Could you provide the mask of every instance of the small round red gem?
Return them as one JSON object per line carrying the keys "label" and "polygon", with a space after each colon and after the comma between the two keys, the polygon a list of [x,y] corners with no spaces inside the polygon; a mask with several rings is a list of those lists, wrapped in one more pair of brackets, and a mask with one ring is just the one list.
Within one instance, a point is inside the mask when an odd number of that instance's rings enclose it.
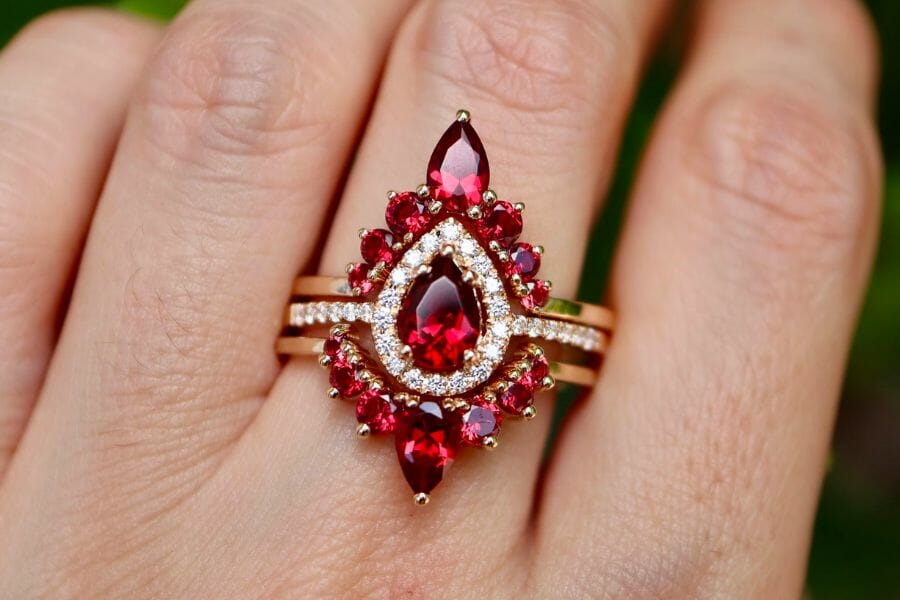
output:
{"label": "small round red gem", "polygon": [[529,310],[542,307],[548,302],[550,295],[550,287],[545,281],[537,280],[526,284],[529,290],[528,294],[521,298],[521,302],[524,307]]}
{"label": "small round red gem", "polygon": [[503,201],[498,201],[489,207],[486,214],[479,223],[479,229],[483,236],[489,240],[494,240],[505,246],[509,246],[522,232],[523,221],[521,213],[510,203]]}
{"label": "small round red gem", "polygon": [[468,445],[477,446],[482,446],[485,437],[496,435],[499,431],[502,419],[502,414],[497,406],[487,402],[482,398],[477,397],[472,400],[470,407],[462,416],[462,423],[460,431],[463,442]]}
{"label": "small round red gem", "polygon": [[365,392],[357,399],[356,414],[358,422],[367,425],[372,433],[388,433],[393,432],[396,426],[396,407],[390,394],[385,390],[377,390],[373,389]]}
{"label": "small round red gem", "polygon": [[428,226],[431,220],[431,216],[423,200],[416,194],[412,192],[402,192],[393,197],[387,205],[385,216],[386,222],[392,232],[401,237],[408,233],[415,235],[423,232]]}
{"label": "small round red gem", "polygon": [[498,399],[499,403],[503,410],[511,414],[517,415],[521,415],[527,407],[532,404],[532,392],[522,383],[515,382],[510,384],[508,388],[499,394]]}
{"label": "small round red gem", "polygon": [[374,284],[368,277],[370,266],[363,263],[358,263],[348,272],[348,282],[352,290],[353,289],[357,289],[364,295],[370,292],[374,289]]}
{"label": "small round red gem", "polygon": [[335,388],[342,397],[353,397],[361,393],[365,387],[365,383],[358,376],[358,370],[355,366],[343,361],[340,361],[332,366],[329,379],[331,386]]}
{"label": "small round red gem", "polygon": [[533,359],[531,369],[524,374],[520,382],[533,392],[543,389],[543,379],[549,375],[549,364],[546,358],[542,357]]}
{"label": "small round red gem", "polygon": [[392,246],[394,242],[394,237],[392,233],[384,229],[374,229],[366,232],[363,236],[360,243],[360,251],[364,260],[373,265],[382,262],[389,264],[393,261],[393,253]]}
{"label": "small round red gem", "polygon": [[341,347],[343,340],[341,337],[335,336],[330,336],[324,341],[323,348],[323,353],[332,359],[332,360],[337,361],[344,359],[344,353]]}
{"label": "small round red gem", "polygon": [[541,261],[541,255],[535,251],[532,245],[525,243],[516,243],[509,249],[509,261],[504,265],[504,269],[507,276],[517,274],[524,279],[528,279],[535,275],[539,269]]}

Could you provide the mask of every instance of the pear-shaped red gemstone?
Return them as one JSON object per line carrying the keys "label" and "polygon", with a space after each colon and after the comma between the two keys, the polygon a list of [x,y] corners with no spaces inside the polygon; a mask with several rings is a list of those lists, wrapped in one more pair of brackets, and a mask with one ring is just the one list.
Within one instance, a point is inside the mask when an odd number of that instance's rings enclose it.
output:
{"label": "pear-shaped red gemstone", "polygon": [[399,461],[406,480],[415,493],[429,493],[442,479],[445,471],[455,459],[460,445],[459,428],[459,420],[456,413],[446,411],[436,400],[426,400],[417,406],[403,409],[397,420],[395,436],[395,444]]}
{"label": "pear-shaped red gemstone", "polygon": [[427,183],[433,190],[434,197],[450,210],[461,211],[481,203],[483,192],[488,189],[489,179],[489,166],[486,153],[480,139],[471,124],[467,122],[455,121],[445,132],[435,148],[428,164]]}
{"label": "pear-shaped red gemstone", "polygon": [[449,257],[438,257],[431,265],[430,272],[419,276],[413,283],[402,303],[397,321],[398,332],[401,340],[411,348],[413,361],[418,367],[435,372],[455,371],[465,363],[465,351],[475,349],[480,333],[481,319],[481,309],[475,289],[463,282],[461,271]]}

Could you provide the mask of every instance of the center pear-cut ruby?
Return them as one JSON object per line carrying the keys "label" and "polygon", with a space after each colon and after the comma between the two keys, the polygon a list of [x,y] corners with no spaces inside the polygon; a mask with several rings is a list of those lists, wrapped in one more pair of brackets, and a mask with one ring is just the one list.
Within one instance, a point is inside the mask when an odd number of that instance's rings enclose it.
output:
{"label": "center pear-cut ruby", "polygon": [[418,277],[413,283],[402,303],[397,322],[400,339],[411,348],[413,361],[418,367],[435,372],[455,371],[464,365],[464,353],[475,348],[480,334],[481,310],[476,291],[462,281],[462,272],[449,257],[438,257],[431,265],[431,271]]}
{"label": "center pear-cut ruby", "polygon": [[442,202],[449,210],[462,211],[469,207],[482,203],[482,194],[489,186],[489,167],[486,153],[480,139],[471,124],[467,122],[455,121],[442,136],[434,150],[429,162],[427,176],[427,184],[433,188],[434,197]]}
{"label": "center pear-cut ruby", "polygon": [[405,477],[410,486],[415,493],[428,493],[442,480],[444,472],[454,461],[460,445],[459,422],[456,413],[447,413],[437,401],[427,400],[414,407],[404,409],[398,420],[395,435],[395,444],[399,461]]}

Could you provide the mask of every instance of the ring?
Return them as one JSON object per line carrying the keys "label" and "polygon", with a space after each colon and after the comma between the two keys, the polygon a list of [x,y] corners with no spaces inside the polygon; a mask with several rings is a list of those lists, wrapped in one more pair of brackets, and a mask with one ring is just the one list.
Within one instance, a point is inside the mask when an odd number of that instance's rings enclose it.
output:
{"label": "ring", "polygon": [[[362,262],[348,265],[346,277],[302,276],[295,280],[283,320],[284,331],[275,348],[280,355],[319,356],[319,363],[329,370],[329,398],[355,399],[358,437],[392,433],[401,467],[417,505],[425,505],[462,447],[496,448],[503,417],[535,417],[534,395],[562,382],[590,388],[596,381],[599,363],[614,326],[614,314],[604,307],[551,297],[551,282],[537,277],[544,248],[517,240],[522,233],[524,204],[502,201],[489,186],[489,167],[486,153],[467,112],[462,109],[438,142],[429,162],[426,181],[413,192],[388,192],[385,228],[360,230]],[[317,336],[312,331],[328,327],[327,333]],[[362,336],[363,328],[370,328],[372,336]],[[536,341],[548,342],[547,350]]]}

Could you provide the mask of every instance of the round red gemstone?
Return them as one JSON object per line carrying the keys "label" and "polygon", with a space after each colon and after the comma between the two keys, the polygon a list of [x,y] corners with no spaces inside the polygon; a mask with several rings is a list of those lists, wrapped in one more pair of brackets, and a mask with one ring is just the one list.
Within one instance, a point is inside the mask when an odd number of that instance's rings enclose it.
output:
{"label": "round red gemstone", "polygon": [[524,279],[528,279],[537,273],[539,269],[541,261],[541,255],[534,251],[534,247],[526,243],[516,243],[509,249],[509,260],[504,266],[507,276],[517,274]]}
{"label": "round red gemstone", "polygon": [[408,233],[416,235],[424,231],[428,226],[431,220],[431,216],[423,200],[416,194],[412,192],[402,192],[393,197],[387,205],[385,216],[386,222],[392,232],[401,237]]}
{"label": "round red gemstone", "polygon": [[405,477],[413,491],[417,493],[429,493],[442,479],[445,471],[455,459],[460,443],[458,414],[445,411],[438,402],[428,400],[415,407],[403,409],[397,420],[395,435],[395,445],[399,461]]}
{"label": "round red gemstone", "polygon": [[499,431],[502,418],[501,412],[497,406],[478,397],[472,400],[470,407],[463,415],[460,431],[462,441],[466,444],[474,446],[481,446],[485,437],[496,435]]}
{"label": "round red gemstone", "polygon": [[383,229],[374,229],[366,232],[363,236],[360,243],[360,251],[364,260],[373,265],[382,262],[389,264],[393,261],[393,253],[392,246],[394,242],[394,237],[392,233]]}
{"label": "round red gemstone", "polygon": [[521,213],[510,203],[503,201],[499,201],[491,205],[483,218],[479,223],[479,228],[483,236],[489,240],[494,240],[505,246],[509,246],[522,233],[523,222]]}
{"label": "round red gemstone", "polygon": [[358,422],[367,425],[372,433],[389,433],[395,430],[396,418],[395,414],[396,408],[390,393],[385,390],[377,390],[373,389],[365,392],[357,399],[356,414]]}
{"label": "round red gemstone", "polygon": [[353,397],[361,393],[365,389],[365,384],[358,376],[358,370],[355,366],[343,361],[340,361],[331,366],[329,379],[331,386],[335,388],[342,397]]}
{"label": "round red gemstone", "polygon": [[403,300],[398,316],[397,325],[400,339],[411,348],[413,360],[416,365],[427,370],[443,372],[459,369],[465,362],[465,351],[475,349],[480,333],[481,312],[477,296],[474,289],[463,282],[460,270],[450,258],[438,257],[431,265],[431,271],[418,277]]}
{"label": "round red gemstone", "polygon": [[520,382],[533,392],[543,389],[543,379],[549,375],[549,364],[546,358],[541,357],[533,359],[531,369],[524,374]]}
{"label": "round red gemstone", "polygon": [[544,306],[548,302],[550,295],[550,288],[547,283],[541,280],[536,280],[527,284],[529,291],[525,296],[521,298],[521,303],[526,309],[531,310]]}
{"label": "round red gemstone", "polygon": [[510,383],[508,388],[499,394],[498,399],[500,405],[506,412],[516,415],[521,415],[527,407],[532,404],[532,392],[524,385],[518,382]]}
{"label": "round red gemstone", "polygon": [[352,290],[353,289],[357,289],[364,295],[370,292],[374,289],[374,284],[368,277],[370,266],[363,263],[359,263],[352,268],[348,274],[348,282]]}
{"label": "round red gemstone", "polygon": [[341,347],[343,340],[341,337],[335,336],[330,336],[324,341],[323,348],[323,353],[335,361],[342,360],[344,359],[344,353]]}
{"label": "round red gemstone", "polygon": [[455,121],[443,134],[433,152],[428,164],[427,183],[433,190],[434,197],[443,202],[445,207],[450,210],[459,211],[482,203],[482,193],[488,188],[489,178],[489,166],[486,153],[479,137],[470,123]]}

